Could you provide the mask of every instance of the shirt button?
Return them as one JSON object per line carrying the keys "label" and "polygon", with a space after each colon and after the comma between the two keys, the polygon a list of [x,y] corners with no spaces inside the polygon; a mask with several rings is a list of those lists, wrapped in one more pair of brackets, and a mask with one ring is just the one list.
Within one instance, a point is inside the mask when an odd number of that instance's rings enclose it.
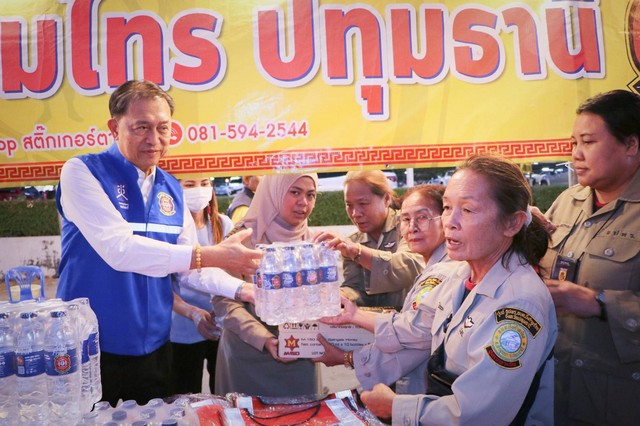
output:
{"label": "shirt button", "polygon": [[632,373],[632,379],[637,381],[640,380],[640,372],[636,372]]}
{"label": "shirt button", "polygon": [[585,221],[583,225],[584,225],[585,228],[590,228],[592,226],[592,222],[590,221]]}
{"label": "shirt button", "polygon": [[567,254],[567,257],[572,258],[574,257],[574,253],[571,251],[570,250]]}
{"label": "shirt button", "polygon": [[388,275],[389,274],[389,270],[385,269],[383,272],[384,275]]}
{"label": "shirt button", "polygon": [[582,367],[584,363],[583,362],[581,359],[577,359],[574,364],[575,366],[580,368],[581,367]]}
{"label": "shirt button", "polygon": [[612,248],[608,248],[604,250],[604,255],[609,257],[613,256],[615,252],[614,251]]}
{"label": "shirt button", "polygon": [[371,377],[371,373],[365,373],[364,376],[367,377]]}
{"label": "shirt button", "polygon": [[637,320],[633,318],[628,318],[625,323],[628,328],[634,330],[638,327],[638,322]]}

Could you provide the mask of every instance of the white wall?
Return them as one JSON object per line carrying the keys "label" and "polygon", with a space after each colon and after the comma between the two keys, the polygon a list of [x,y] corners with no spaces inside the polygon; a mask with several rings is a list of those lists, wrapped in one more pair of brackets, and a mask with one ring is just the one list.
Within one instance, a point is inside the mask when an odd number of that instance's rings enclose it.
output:
{"label": "white wall", "polygon": [[0,238],[0,275],[4,276],[5,271],[17,266],[34,265],[42,268],[46,276],[53,276],[60,261],[61,249],[60,236],[43,236],[39,237],[28,237]]}

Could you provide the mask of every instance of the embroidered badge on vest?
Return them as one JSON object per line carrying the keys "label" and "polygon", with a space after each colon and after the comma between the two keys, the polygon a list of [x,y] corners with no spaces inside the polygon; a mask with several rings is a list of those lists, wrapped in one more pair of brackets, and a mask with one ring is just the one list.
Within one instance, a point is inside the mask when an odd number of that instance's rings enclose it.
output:
{"label": "embroidered badge on vest", "polygon": [[530,314],[522,310],[515,308],[502,308],[494,312],[494,317],[499,326],[494,333],[491,344],[485,348],[490,358],[499,366],[510,369],[514,368],[518,368],[522,365],[519,360],[526,350],[528,343],[527,331],[535,338],[543,326]]}
{"label": "embroidered badge on vest", "polygon": [[126,191],[126,185],[122,184],[117,184],[116,186],[116,190],[118,203],[120,208],[125,210],[129,209],[128,196],[127,198]]}
{"label": "embroidered badge on vest", "polygon": [[415,299],[412,303],[412,309],[417,309],[417,307],[420,303],[424,296],[427,294],[443,281],[442,279],[434,276],[429,276],[418,284],[419,289],[416,295]]}
{"label": "embroidered badge on vest", "polygon": [[173,201],[173,197],[168,194],[164,192],[160,192],[157,196],[160,209],[161,213],[166,216],[173,216],[176,212],[175,205]]}

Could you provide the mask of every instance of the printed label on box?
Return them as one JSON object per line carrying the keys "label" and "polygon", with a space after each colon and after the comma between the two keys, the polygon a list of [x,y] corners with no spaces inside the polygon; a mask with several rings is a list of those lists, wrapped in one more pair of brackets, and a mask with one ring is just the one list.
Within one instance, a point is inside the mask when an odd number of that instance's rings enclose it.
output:
{"label": "printed label on box", "polygon": [[317,335],[320,334],[332,344],[343,350],[352,350],[357,349],[373,341],[374,334],[356,325],[331,325],[315,321],[306,321],[297,323],[286,323],[279,325],[279,356],[285,358],[313,358],[318,357],[324,354],[324,349],[317,339]]}

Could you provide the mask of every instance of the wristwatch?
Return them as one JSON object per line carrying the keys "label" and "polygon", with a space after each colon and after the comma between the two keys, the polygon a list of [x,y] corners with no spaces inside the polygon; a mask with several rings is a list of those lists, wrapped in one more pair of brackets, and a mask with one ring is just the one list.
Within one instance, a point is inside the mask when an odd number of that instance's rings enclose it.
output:
{"label": "wristwatch", "polygon": [[605,294],[604,290],[600,290],[595,297],[595,299],[599,305],[600,307],[600,317],[599,315],[600,320],[605,321],[607,320],[607,315],[605,303]]}

